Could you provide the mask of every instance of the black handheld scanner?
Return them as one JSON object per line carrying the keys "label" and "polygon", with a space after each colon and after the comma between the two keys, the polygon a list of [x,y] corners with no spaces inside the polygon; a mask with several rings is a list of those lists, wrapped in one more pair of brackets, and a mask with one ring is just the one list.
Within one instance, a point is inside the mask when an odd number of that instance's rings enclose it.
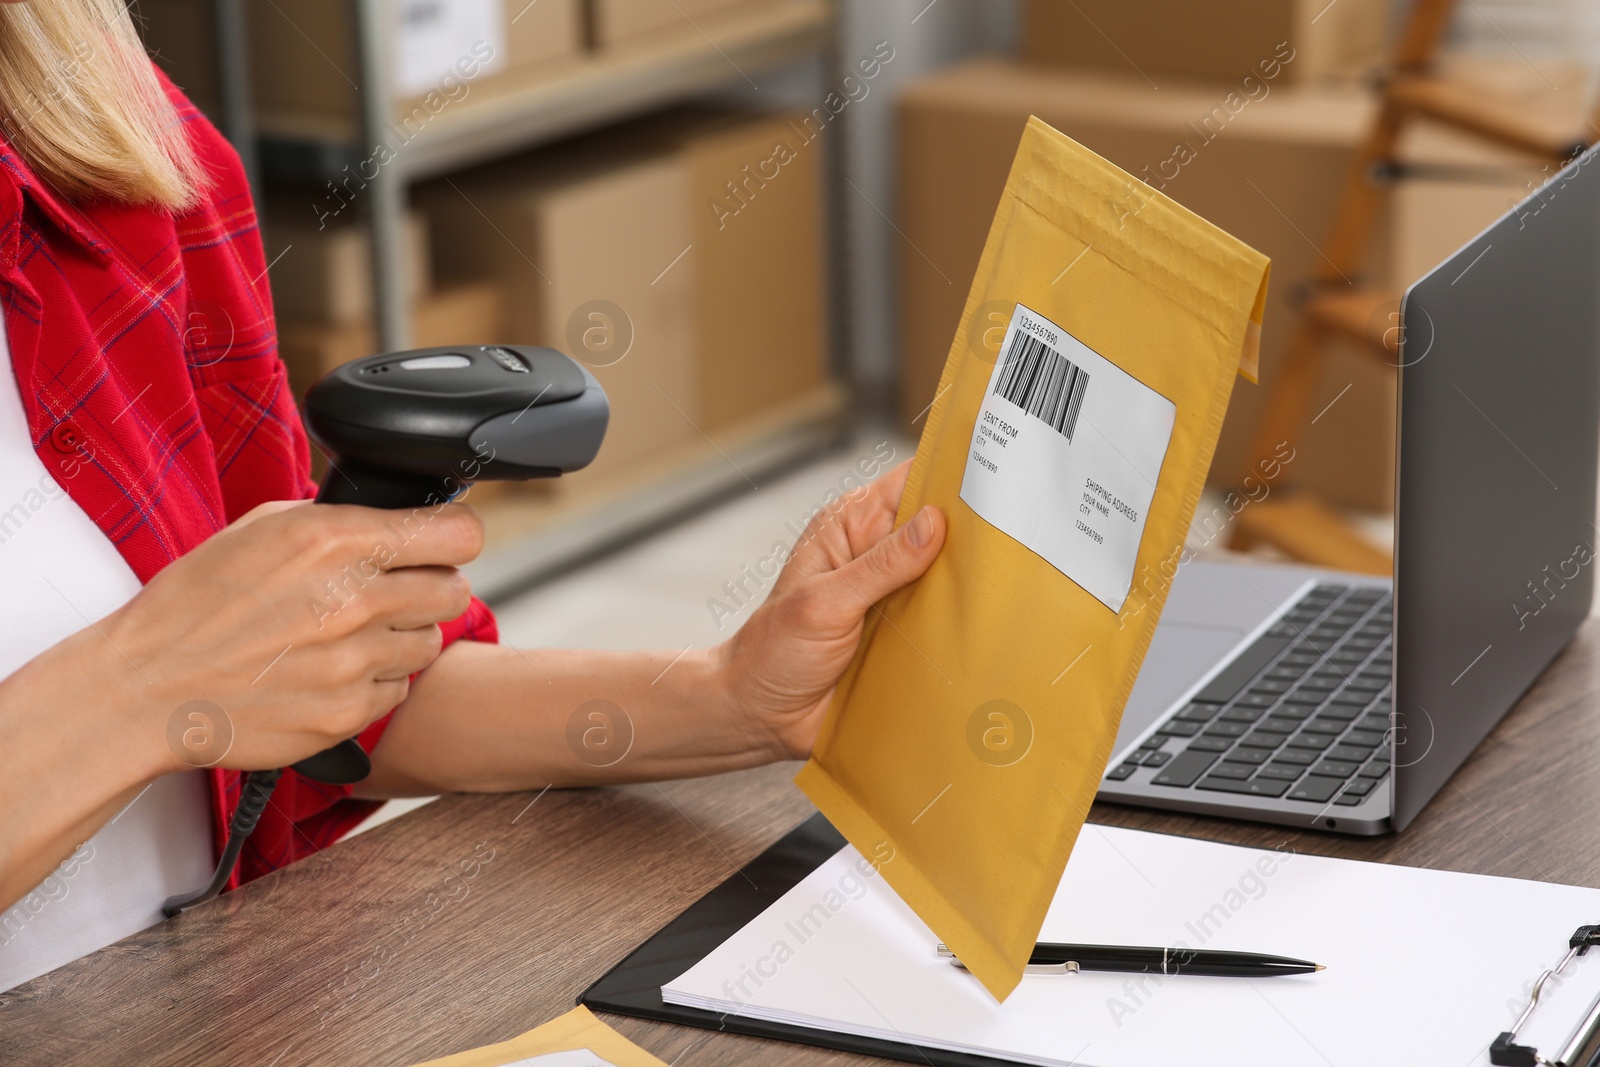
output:
{"label": "black handheld scanner", "polygon": [[[479,480],[518,480],[553,477],[586,467],[599,451],[609,419],[609,403],[600,385],[585,367],[554,349],[528,346],[488,345],[422,349],[367,357],[338,367],[312,386],[306,395],[305,420],[311,437],[330,453],[330,464],[316,501],[401,509],[443,504]],[[299,773],[320,781],[345,784],[361,780],[370,772],[370,760],[353,739],[293,765]]]}
{"label": "black handheld scanner", "polygon": [[609,420],[609,405],[602,388],[586,368],[553,348],[488,345],[424,349],[372,356],[343,365],[321,379],[307,392],[305,418],[311,437],[330,453],[331,465],[318,493],[317,501],[404,509],[449,500],[474,481],[555,477],[585,467],[597,454]]}

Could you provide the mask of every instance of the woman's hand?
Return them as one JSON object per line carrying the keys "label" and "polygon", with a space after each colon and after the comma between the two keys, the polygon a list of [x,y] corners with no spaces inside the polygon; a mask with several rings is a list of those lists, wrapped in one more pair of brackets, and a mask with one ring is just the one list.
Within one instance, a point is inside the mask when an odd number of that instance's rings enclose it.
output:
{"label": "woman's hand", "polygon": [[8,759],[0,796],[0,908],[8,907],[158,776],[194,767],[218,765],[247,770],[286,766],[350,737],[400,702],[408,692],[407,675],[428,666],[439,654],[438,623],[458,616],[468,605],[469,589],[454,568],[477,554],[483,537],[477,515],[462,505],[399,514],[358,507],[278,503],[260,506],[163,570],[122,608],[48,649],[0,682],[0,741]]}
{"label": "woman's hand", "polygon": [[770,595],[739,632],[722,647],[731,694],[758,735],[765,735],[776,758],[802,758],[808,755],[837,681],[853,659],[868,614],[880,599],[921,576],[939,553],[945,537],[945,519],[936,507],[924,507],[898,531],[892,528],[909,467],[908,461],[814,517],[791,554]]}
{"label": "woman's hand", "polygon": [[456,569],[482,549],[482,525],[475,512],[460,504],[399,514],[360,507],[279,503],[258,507],[161,572],[123,608],[71,640],[86,654],[96,653],[120,684],[118,706],[135,709],[161,773],[207,764],[255,770],[288,765],[357,733],[406,698],[409,675],[430,665],[440,652],[439,623],[459,616],[469,606],[470,588]]}

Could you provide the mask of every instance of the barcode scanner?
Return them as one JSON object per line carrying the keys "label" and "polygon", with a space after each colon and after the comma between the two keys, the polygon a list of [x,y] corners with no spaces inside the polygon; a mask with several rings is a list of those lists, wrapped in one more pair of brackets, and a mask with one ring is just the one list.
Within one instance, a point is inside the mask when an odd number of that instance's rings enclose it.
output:
{"label": "barcode scanner", "polygon": [[[330,465],[317,494],[316,501],[400,509],[435,508],[459,495],[471,483],[486,480],[521,480],[554,477],[585,467],[598,453],[609,419],[609,404],[600,385],[586,368],[558,351],[543,347],[491,345],[432,348],[371,356],[338,367],[313,385],[306,395],[304,416],[309,435],[329,453]],[[220,865],[210,884],[195,893],[169,899],[163,909],[169,917],[220,893],[283,771],[247,772]],[[353,738],[292,765],[301,776],[330,784],[350,784],[366,778],[372,765]]]}
{"label": "barcode scanner", "polygon": [[337,367],[307,392],[305,418],[310,435],[330,453],[331,464],[316,501],[409,509],[451,498],[472,481],[546,478],[581,469],[594,459],[605,433],[610,409],[602,388],[585,367],[552,348],[491,345],[466,348],[434,348],[370,357]]}

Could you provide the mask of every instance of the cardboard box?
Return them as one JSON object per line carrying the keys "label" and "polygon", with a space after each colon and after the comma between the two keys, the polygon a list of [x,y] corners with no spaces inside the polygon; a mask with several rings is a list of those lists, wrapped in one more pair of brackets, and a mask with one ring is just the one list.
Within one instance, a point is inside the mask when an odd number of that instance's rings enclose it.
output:
{"label": "cardboard box", "polygon": [[416,202],[430,213],[435,267],[440,278],[495,277],[509,295],[509,341],[547,344],[585,362],[605,389],[613,410],[606,440],[591,470],[595,475],[622,472],[699,437],[700,415],[696,397],[693,271],[681,261],[693,240],[686,170],[672,157],[627,150],[604,150],[539,165],[526,159],[453,179],[454,184],[417,189]]}
{"label": "cardboard box", "polygon": [[[389,63],[395,114],[423,123],[445,107],[457,106],[483,85],[534,76],[580,54],[582,46],[582,22],[577,0],[403,0],[393,5]],[[290,122],[353,125],[359,112],[357,55],[351,30],[353,15],[349,5],[318,0],[276,0],[247,6],[253,95],[257,109]]]}
{"label": "cardboard box", "polygon": [[[1323,263],[1314,243],[1323,241],[1346,169],[1376,110],[1358,90],[1274,86],[1207,139],[1199,121],[1219,101],[1217,88],[1172,86],[1155,91],[1142,81],[983,59],[908,87],[901,99],[898,224],[905,236],[899,261],[903,426],[920,430],[919,416],[933,399],[939,375],[960,318],[966,281],[974,272],[990,219],[1026,119],[1033,113],[1074,138],[1274,259],[1261,352],[1261,385],[1237,384],[1213,468],[1213,479],[1235,479],[1294,321],[1293,294]],[[1391,506],[1393,480],[1394,375],[1362,352],[1331,359],[1312,411],[1338,401],[1291,446],[1297,451],[1289,475],[1334,501],[1379,510]],[[1382,246],[1374,253],[1373,279],[1382,279],[1390,253]],[[1106,210],[1135,210],[1144,185],[1136,183],[1126,204]],[[1059,284],[1070,284],[1070,264],[1063,261]]]}
{"label": "cardboard box", "polygon": [[[820,144],[811,144],[786,114],[763,116],[697,108],[641,121],[556,152],[526,157],[417,191],[417,202],[430,214],[435,268],[440,278],[500,277],[512,292],[512,339],[550,345],[587,361],[613,400],[613,423],[596,468],[614,468],[755,418],[822,385],[828,380]],[[618,325],[631,329],[634,348],[617,363],[593,346],[610,342]]]}
{"label": "cardboard box", "polygon": [[[1513,150],[1497,146],[1457,130],[1426,122],[1408,125],[1401,136],[1398,154],[1404,162],[1422,166],[1421,174],[1396,185],[1391,276],[1402,286],[1418,279],[1539,187],[1557,168]],[[1588,70],[1579,63],[1542,57],[1538,68],[1515,56],[1510,61],[1484,56],[1447,56],[1440,66],[1443,75],[1515,104],[1532,120],[1556,129],[1570,128],[1576,140],[1589,122]]]}
{"label": "cardboard box", "polygon": [[697,402],[704,428],[711,431],[741,422],[822,385],[828,379],[821,143],[799,124],[797,113],[763,116],[700,110],[661,122],[653,137],[676,155],[688,174],[689,213],[693,221],[693,245],[680,266],[693,271]]}
{"label": "cardboard box", "polygon": [[507,72],[514,76],[537,78],[547,71],[577,58],[585,48],[582,0],[503,0],[505,5],[507,56]]}
{"label": "cardboard box", "polygon": [[1526,196],[1545,177],[1538,166],[1529,166],[1527,156],[1512,156],[1451,130],[1434,127],[1415,127],[1402,138],[1402,157],[1435,167],[1458,168],[1469,180],[1453,180],[1445,169],[1396,184],[1393,195],[1395,232],[1391,246],[1390,275],[1400,288],[1422,277]]}
{"label": "cardboard box", "polygon": [[[453,287],[428,295],[413,306],[411,345],[418,348],[466,344],[505,343],[506,295],[503,287],[492,281],[480,281]],[[278,318],[279,355],[288,368],[293,391],[297,397],[322,376],[341,364],[378,352],[373,326],[365,323],[340,326]]]}
{"label": "cardboard box", "polygon": [[[374,312],[369,227],[347,215],[321,228],[302,203],[291,205],[270,204],[266,210],[263,231],[275,312],[281,318],[306,323],[340,326],[371,322]],[[405,229],[406,290],[408,300],[416,301],[429,290],[429,255],[425,218],[419,211],[407,213]]]}
{"label": "cardboard box", "polygon": [[756,0],[586,0],[587,35],[591,47],[602,48],[635,41],[645,36],[666,31],[681,30],[694,33],[693,23],[701,17],[719,13],[726,9]]}
{"label": "cardboard box", "polygon": [[1268,64],[1282,63],[1282,82],[1305,83],[1358,73],[1382,60],[1389,27],[1389,0],[1166,0],[1027,0],[1021,37],[1023,55],[1030,61],[1081,66],[1140,77],[1164,88],[1169,76],[1240,82],[1247,76],[1260,77]]}

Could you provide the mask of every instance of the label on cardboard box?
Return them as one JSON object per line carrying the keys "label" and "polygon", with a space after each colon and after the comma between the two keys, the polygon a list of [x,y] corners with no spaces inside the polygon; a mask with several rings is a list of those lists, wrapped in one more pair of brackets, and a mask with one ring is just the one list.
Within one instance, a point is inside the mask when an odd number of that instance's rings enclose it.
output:
{"label": "label on cardboard box", "polygon": [[1018,303],[1010,321],[974,427],[960,496],[978,515],[1046,560],[1113,611],[1119,613],[1130,589],[1139,546],[1177,413],[1172,403],[1039,314]]}
{"label": "label on cardboard box", "polygon": [[[506,20],[503,0],[401,0],[396,9],[393,85],[400,97],[415,97],[440,88],[442,78],[462,79],[456,65],[464,59],[473,61],[482,75],[502,69],[507,61]],[[482,43],[493,49],[490,59],[482,61],[477,48]]]}

